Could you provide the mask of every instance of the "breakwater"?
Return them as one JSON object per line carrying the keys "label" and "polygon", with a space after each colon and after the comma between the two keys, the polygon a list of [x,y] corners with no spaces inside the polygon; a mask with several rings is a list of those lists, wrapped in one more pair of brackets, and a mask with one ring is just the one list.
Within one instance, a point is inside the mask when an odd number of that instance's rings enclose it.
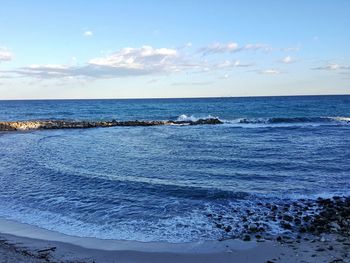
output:
{"label": "breakwater", "polygon": [[27,130],[50,129],[67,129],[90,128],[103,127],[126,126],[150,126],[173,125],[211,125],[222,124],[223,122],[216,118],[208,118],[206,119],[200,119],[193,121],[188,120],[184,121],[171,121],[173,120],[159,121],[155,120],[151,121],[141,121],[137,120],[129,121],[118,121],[114,120],[110,121],[80,121],[58,120],[48,120],[26,121],[0,122],[0,131],[16,131]]}

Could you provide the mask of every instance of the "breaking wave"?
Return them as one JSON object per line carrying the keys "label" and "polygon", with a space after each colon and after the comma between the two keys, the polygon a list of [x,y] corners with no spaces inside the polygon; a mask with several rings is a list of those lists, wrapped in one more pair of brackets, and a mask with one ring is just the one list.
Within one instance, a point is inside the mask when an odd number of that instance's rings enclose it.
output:
{"label": "breaking wave", "polygon": [[182,121],[195,122],[199,120],[217,119],[221,121],[222,123],[227,124],[234,126],[241,127],[276,127],[305,126],[310,126],[333,125],[350,125],[350,117],[287,117],[277,117],[263,118],[265,117],[257,118],[247,118],[225,119],[212,115],[208,115],[204,117],[191,115],[182,114],[175,120],[180,122]]}
{"label": "breaking wave", "polygon": [[286,123],[284,124],[297,123],[350,123],[350,117],[301,117],[281,118],[275,117],[273,118],[242,118],[235,120],[237,122],[243,124],[281,124]]}
{"label": "breaking wave", "polygon": [[189,122],[195,122],[199,120],[204,120],[215,119],[219,119],[219,118],[215,116],[209,115],[202,117],[196,117],[193,115],[189,115],[183,114],[177,117],[176,121],[184,122],[182,121]]}

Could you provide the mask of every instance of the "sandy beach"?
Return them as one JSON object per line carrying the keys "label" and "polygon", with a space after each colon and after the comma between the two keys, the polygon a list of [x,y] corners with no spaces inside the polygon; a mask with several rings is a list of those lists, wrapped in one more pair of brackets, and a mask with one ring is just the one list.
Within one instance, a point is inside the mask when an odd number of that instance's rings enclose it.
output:
{"label": "sandy beach", "polygon": [[259,262],[349,262],[350,240],[336,235],[324,235],[312,238],[305,236],[295,240],[280,236],[275,238],[249,241],[233,240],[176,244],[159,242],[149,243],[74,237],[16,222],[2,219],[0,223],[0,263],[29,262],[114,262],[246,262],[250,263]]}

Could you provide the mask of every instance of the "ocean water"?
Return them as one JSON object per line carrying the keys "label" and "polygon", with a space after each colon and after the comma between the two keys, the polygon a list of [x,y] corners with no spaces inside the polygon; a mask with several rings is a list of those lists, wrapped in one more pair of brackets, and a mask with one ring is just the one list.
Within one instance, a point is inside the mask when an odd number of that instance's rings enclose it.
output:
{"label": "ocean water", "polygon": [[[256,204],[263,201],[270,202],[280,201],[287,202],[302,198],[316,198],[320,196],[350,195],[350,96],[308,96],[301,97],[214,98],[210,99],[99,100],[15,101],[0,101],[0,121],[51,119],[90,120],[180,120],[216,117],[223,121],[222,125],[129,127],[58,130],[40,130],[21,132],[0,132],[0,217],[11,219],[71,235],[124,240],[182,242],[219,239],[223,234],[222,230],[217,228],[207,214],[220,213],[228,216],[239,225],[241,218],[239,212],[248,208],[257,214],[265,212]],[[270,232],[278,231],[278,226],[271,226]]]}

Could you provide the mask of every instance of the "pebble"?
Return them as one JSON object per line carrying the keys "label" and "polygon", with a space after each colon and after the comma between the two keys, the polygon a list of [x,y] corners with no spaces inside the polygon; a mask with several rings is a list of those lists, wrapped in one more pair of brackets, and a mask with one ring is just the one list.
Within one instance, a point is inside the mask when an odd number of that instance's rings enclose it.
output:
{"label": "pebble", "polygon": [[[232,239],[232,232],[236,235],[241,235],[242,238],[248,239],[247,235],[242,237],[242,233],[250,234],[259,233],[259,235],[255,235],[255,239],[262,239],[266,240],[270,237],[275,238],[269,234],[271,227],[279,227],[280,233],[285,233],[292,237],[293,241],[304,239],[307,240],[306,235],[317,241],[326,242],[325,234],[335,234],[338,242],[345,242],[344,246],[350,245],[348,241],[350,236],[350,197],[335,197],[333,198],[318,198],[316,201],[303,199],[289,204],[282,201],[275,203],[271,203],[260,201],[256,207],[257,208],[249,207],[242,211],[238,208],[231,208],[232,216],[224,214],[219,215],[214,213],[206,214],[207,218],[213,221],[214,226],[223,231],[223,234],[231,235]],[[277,241],[282,241],[282,237],[277,237]],[[236,216],[242,214],[241,218]],[[283,238],[284,243],[287,240]]]}
{"label": "pebble", "polygon": [[250,241],[251,239],[250,235],[244,235],[243,240],[244,241]]}

